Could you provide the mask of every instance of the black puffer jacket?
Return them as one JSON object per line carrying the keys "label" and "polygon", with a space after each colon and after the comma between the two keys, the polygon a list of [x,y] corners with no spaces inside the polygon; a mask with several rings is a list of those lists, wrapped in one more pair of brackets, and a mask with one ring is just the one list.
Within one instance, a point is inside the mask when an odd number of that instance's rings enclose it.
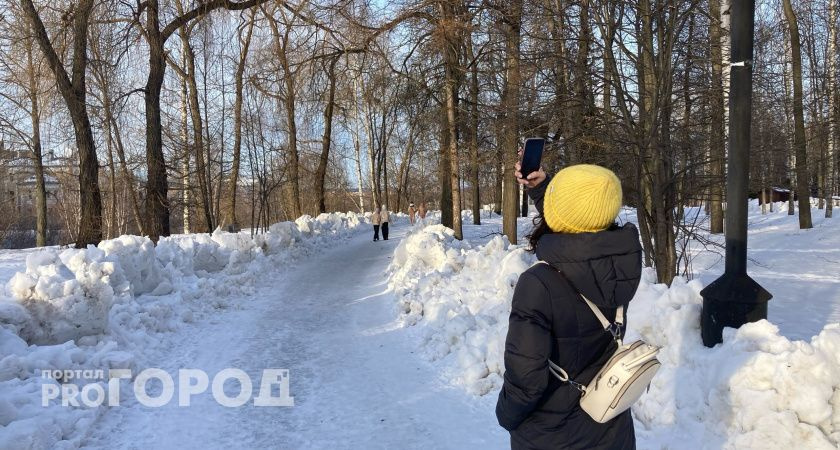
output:
{"label": "black puffer jacket", "polygon": [[[587,385],[616,347],[611,335],[604,331],[597,319],[577,294],[582,293],[600,308],[608,319],[614,320],[617,307],[628,304],[637,289],[641,274],[641,249],[636,227],[631,223],[621,227],[595,233],[543,235],[537,246],[537,257],[554,267],[541,264],[530,268],[520,276],[514,294],[504,357],[506,370],[496,409],[497,418],[502,426],[511,432],[511,448],[516,449],[635,449],[635,437],[631,413],[627,411],[606,424],[600,424],[591,419],[579,406],[579,391],[549,375],[548,357],[566,370],[572,379]],[[546,182],[531,193],[540,211]]]}

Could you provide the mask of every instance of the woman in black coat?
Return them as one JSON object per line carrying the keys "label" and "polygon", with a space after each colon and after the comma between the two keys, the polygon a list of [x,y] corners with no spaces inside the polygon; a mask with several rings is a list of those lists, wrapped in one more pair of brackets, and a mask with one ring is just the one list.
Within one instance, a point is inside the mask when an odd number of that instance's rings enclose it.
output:
{"label": "woman in black coat", "polygon": [[567,371],[571,379],[587,385],[615,349],[615,342],[581,298],[580,293],[597,305],[609,320],[614,320],[617,308],[628,304],[634,295],[641,277],[641,248],[636,227],[629,223],[620,227],[613,223],[621,204],[621,184],[612,172],[597,166],[580,165],[566,168],[549,181],[541,170],[522,180],[541,215],[529,239],[538,259],[549,264],[537,264],[521,274],[514,292],[504,355],[505,367],[504,383],[496,406],[496,415],[501,426],[510,431],[512,449],[635,449],[635,439],[633,421],[629,410],[604,424],[595,422],[579,407],[580,392],[571,385],[560,381],[548,372],[548,359],[552,360]]}

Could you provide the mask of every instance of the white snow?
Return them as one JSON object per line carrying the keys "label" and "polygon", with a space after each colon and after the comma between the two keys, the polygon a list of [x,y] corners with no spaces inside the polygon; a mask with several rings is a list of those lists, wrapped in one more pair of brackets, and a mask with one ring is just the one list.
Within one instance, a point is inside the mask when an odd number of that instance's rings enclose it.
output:
{"label": "white snow", "polygon": [[[788,216],[785,210],[763,216],[754,201],[750,213],[750,273],[774,294],[769,313],[771,321],[784,324],[783,333],[775,323],[763,321],[725,332],[724,343],[710,350],[702,345],[699,328],[702,283],[715,279],[723,270],[722,258],[695,239],[688,242],[697,279],[688,282],[678,277],[670,287],[655,283],[655,273],[648,268],[629,310],[629,334],[663,347],[660,359],[664,365],[648,392],[634,408],[640,448],[685,448],[687,442],[706,448],[836,448],[840,443],[840,284],[840,222],[818,218],[822,211],[814,210],[815,229],[799,231],[796,216]],[[502,382],[504,342],[513,288],[519,274],[534,262],[534,256],[498,237],[486,238],[499,228],[498,217],[465,233],[478,238],[474,242],[454,240],[451,231],[439,226],[429,226],[406,237],[396,251],[389,284],[400,299],[403,323],[420,327],[420,349],[455,383],[473,394],[494,397]],[[697,229],[703,240],[722,242],[722,236],[710,236]],[[634,210],[624,210],[622,220],[635,220]]]}
{"label": "white snow", "polygon": [[[239,301],[252,293],[261,278],[300,258],[368,228],[365,217],[349,214],[323,214],[316,218],[305,216],[293,222],[275,224],[264,235],[217,233],[163,238],[156,247],[147,238],[124,236],[82,250],[51,248],[38,251],[13,252],[5,250],[0,256],[0,276],[6,276],[13,270],[24,269],[11,276],[0,296],[0,448],[76,447],[105,408],[64,407],[58,404],[41,407],[42,384],[57,384],[56,380],[41,377],[41,370],[68,370],[126,368],[134,369],[145,364],[159,349],[169,333],[200,317],[222,313],[225,309],[248,308]],[[18,260],[25,257],[25,268]],[[405,219],[394,214],[396,221]]]}
{"label": "white snow", "polygon": [[518,275],[532,263],[535,258],[520,248],[508,249],[507,240],[497,235],[484,245],[473,248],[469,241],[455,241],[452,230],[439,225],[432,225],[405,238],[395,252],[392,266],[391,287],[399,298],[406,325],[414,325],[422,320],[424,324],[423,344],[428,355],[435,360],[451,355],[457,361],[455,381],[465,386],[469,392],[481,395],[501,387],[501,375],[504,369],[502,360],[510,302]]}
{"label": "white snow", "polygon": [[[775,296],[768,304],[768,319],[779,327],[782,335],[791,339],[808,341],[830,323],[840,323],[840,242],[840,217],[825,220],[823,211],[812,206],[813,229],[799,230],[797,215],[788,215],[786,202],[774,204],[774,212],[763,215],[756,201],[750,202],[748,269],[751,276]],[[713,248],[701,245],[697,240],[691,240],[689,249],[696,278],[704,285],[711,283],[724,271],[723,247]],[[714,236],[713,241],[723,244],[723,236]],[[701,231],[701,236],[708,238],[708,234]],[[702,221],[699,226],[709,228]],[[705,220],[705,215],[700,213],[701,219]]]}
{"label": "white snow", "polygon": [[417,344],[412,330],[399,327],[393,294],[388,291],[386,269],[404,229],[404,223],[393,226],[392,240],[373,243],[369,228],[334,248],[320,248],[318,253],[297,261],[294,267],[264,284],[248,297],[248,307],[212,316],[216,320],[170,335],[178,340],[170,344],[174,354],[158,357],[151,363],[168,371],[184,368],[202,368],[212,374],[225,367],[240,367],[254,376],[263,367],[290,369],[290,393],[294,398],[294,407],[261,408],[248,405],[238,408],[226,408],[214,403],[207,394],[193,397],[193,406],[181,408],[172,403],[156,410],[132,404],[108,412],[83,442],[85,448],[153,448],[168,449],[199,448],[223,449],[258,448],[320,449],[339,448],[382,449],[476,448],[501,449],[509,445],[505,431],[496,425],[492,399],[472,397],[440,377],[436,368],[413,353]]}
{"label": "white snow", "polygon": [[[495,422],[494,405],[504,370],[502,356],[512,293],[519,274],[534,262],[534,255],[502,238],[500,217],[485,209],[481,226],[473,226],[471,212],[463,212],[465,241],[455,240],[452,231],[439,225],[439,212],[409,230],[405,215],[392,214],[392,240],[372,243],[367,218],[353,214],[332,214],[273,225],[266,235],[216,233],[168,237],[155,246],[144,238],[124,236],[84,250],[55,248],[0,253],[0,448],[409,448],[508,448],[507,434]],[[700,289],[723,271],[722,236],[707,235],[702,211],[689,208],[689,216],[698,219],[697,235],[681,242],[692,257],[690,278],[677,278],[670,287],[656,284],[649,268],[629,309],[629,334],[661,346],[662,369],[634,411],[639,448],[838,448],[840,440],[840,219],[824,220],[814,208],[815,229],[803,231],[781,203],[772,214],[762,215],[754,201],[750,207],[750,274],[775,295],[769,306],[769,319],[724,333],[724,343],[710,350],[702,346],[699,333]],[[41,405],[41,387],[59,382],[41,377],[41,370],[131,368],[135,373],[150,366],[174,373],[183,368],[199,368],[212,375],[225,367],[243,368],[256,380],[262,368],[289,368],[294,408],[222,407],[207,394],[194,397],[192,407],[145,408],[124,391],[120,408]],[[530,229],[530,217],[519,219],[520,240]],[[624,209],[621,221],[635,221],[635,211]]]}
{"label": "white snow", "polygon": [[723,343],[711,349],[704,348],[700,338],[701,282],[676,279],[670,287],[649,282],[656,276],[646,268],[647,281],[643,282],[628,311],[629,339],[640,336],[650,343],[662,347],[659,357],[663,367],[653,381],[649,391],[633,409],[637,424],[637,436],[646,448],[679,448],[688,438],[693,442],[702,442],[709,448],[788,448],[832,449],[840,443],[840,323],[829,324],[808,342],[790,340],[779,333],[778,327],[766,320],[746,325],[737,330],[726,328]]}

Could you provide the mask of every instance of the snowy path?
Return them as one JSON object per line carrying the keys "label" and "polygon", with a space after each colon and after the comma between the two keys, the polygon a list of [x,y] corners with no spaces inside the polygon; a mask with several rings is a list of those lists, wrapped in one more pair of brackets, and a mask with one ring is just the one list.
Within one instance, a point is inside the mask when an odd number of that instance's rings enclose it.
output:
{"label": "snowy path", "polygon": [[225,313],[173,336],[172,353],[157,365],[174,375],[179,368],[199,368],[212,376],[225,367],[236,367],[248,371],[257,389],[262,368],[290,368],[291,394],[295,399],[295,407],[254,407],[226,408],[215,404],[209,391],[193,397],[191,407],[177,407],[177,398],[163,408],[148,408],[124,402],[126,406],[108,411],[86,444],[91,448],[292,448],[508,448],[507,434],[497,426],[493,412],[494,396],[474,397],[442,380],[438,370],[414,353],[418,342],[411,337],[414,330],[399,327],[393,296],[387,292],[385,270],[403,233],[397,231],[390,241],[369,242],[368,233],[360,234],[340,246],[301,261],[296,267],[279,270],[272,285],[261,288],[251,299],[242,299],[243,308]]}

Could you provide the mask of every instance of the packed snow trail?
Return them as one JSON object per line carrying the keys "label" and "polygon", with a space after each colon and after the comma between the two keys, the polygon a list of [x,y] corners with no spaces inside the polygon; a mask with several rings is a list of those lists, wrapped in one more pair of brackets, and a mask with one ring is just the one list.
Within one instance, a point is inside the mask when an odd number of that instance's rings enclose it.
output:
{"label": "packed snow trail", "polygon": [[[172,336],[171,358],[158,364],[177,380],[177,369],[192,368],[205,370],[211,378],[225,367],[241,368],[251,375],[256,396],[262,368],[286,368],[290,370],[290,395],[294,397],[294,407],[254,407],[252,403],[235,409],[217,405],[209,391],[193,397],[190,407],[177,407],[177,396],[162,408],[145,408],[132,399],[106,413],[85,446],[92,448],[232,449],[247,448],[421,448],[426,449],[509,448],[507,434],[495,423],[493,395],[477,398],[447,383],[436,368],[415,353],[417,343],[413,329],[402,328],[397,320],[396,301],[387,290],[386,269],[405,230],[395,229],[389,241],[372,242],[368,233],[359,234],[342,245],[305,259],[293,267],[279,268],[276,274],[265,274],[277,282],[258,290],[253,299],[242,299],[243,308],[218,315],[206,323]],[[233,396],[239,387],[233,382]]]}

